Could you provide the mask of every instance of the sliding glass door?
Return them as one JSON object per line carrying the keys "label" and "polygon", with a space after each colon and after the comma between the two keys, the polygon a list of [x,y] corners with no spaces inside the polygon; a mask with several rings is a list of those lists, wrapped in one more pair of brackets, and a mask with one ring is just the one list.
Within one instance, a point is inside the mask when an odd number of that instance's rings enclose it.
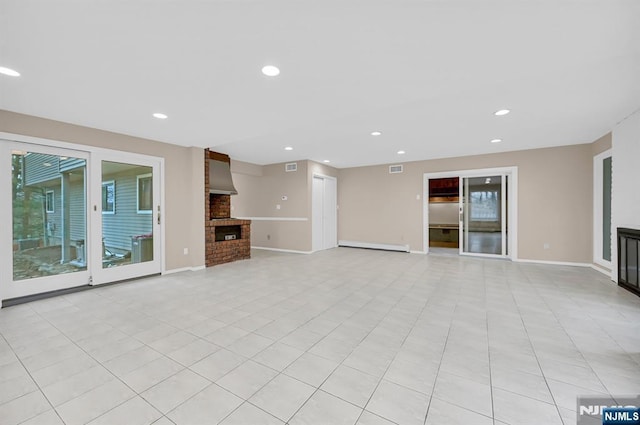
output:
{"label": "sliding glass door", "polygon": [[0,300],[12,299],[81,286],[111,282],[162,272],[161,225],[161,160],[157,158],[109,151],[90,152],[0,139],[0,221],[6,225],[0,227]]}
{"label": "sliding glass door", "polygon": [[460,254],[507,257],[508,253],[507,220],[508,220],[507,175],[502,173],[497,175],[487,175],[460,178],[460,241],[459,246]]}

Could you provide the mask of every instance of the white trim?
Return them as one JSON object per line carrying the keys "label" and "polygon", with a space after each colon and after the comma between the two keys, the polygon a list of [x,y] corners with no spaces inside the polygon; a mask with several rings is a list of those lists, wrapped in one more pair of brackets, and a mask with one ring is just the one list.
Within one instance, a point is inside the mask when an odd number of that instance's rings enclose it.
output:
{"label": "white trim", "polygon": [[591,268],[603,274],[611,279],[613,279],[611,270],[607,270],[601,267],[600,265],[596,264],[591,264]]}
{"label": "white trim", "polygon": [[[604,259],[602,255],[603,238],[602,229],[603,213],[602,215],[603,205],[603,179],[604,175],[603,160],[612,156],[612,149],[609,149],[593,157],[593,249],[593,262],[605,268],[612,269],[612,262]],[[611,240],[611,254],[613,257],[614,232],[610,228]]]}
{"label": "white trim", "polygon": [[541,260],[525,259],[517,259],[516,262],[525,263],[541,264],[550,265],[570,266],[579,267],[584,267],[591,268],[593,264],[587,263],[568,262],[554,261]]}
{"label": "white trim", "polygon": [[412,250],[410,250],[409,253],[412,254],[418,254],[425,255],[428,253],[424,251]]}
{"label": "white trim", "polygon": [[306,221],[310,220],[306,217],[236,217],[236,219],[246,220],[259,221]]}
{"label": "white trim", "polygon": [[203,265],[202,266],[190,267],[185,267],[167,270],[166,270],[161,273],[163,275],[167,275],[184,272],[188,271],[193,272],[201,270],[203,270],[207,267]]}
{"label": "white trim", "polygon": [[314,172],[312,175],[312,179],[314,177],[318,177],[318,178],[336,180],[337,182],[337,177],[335,177],[318,173]]}
{"label": "white trim", "polygon": [[[427,254],[429,251],[429,235],[428,231],[429,227],[428,209],[429,203],[429,179],[459,177],[473,177],[484,176],[490,174],[494,175],[499,174],[509,176],[508,193],[509,204],[508,208],[509,238],[508,243],[509,251],[509,255],[505,256],[491,256],[494,258],[506,258],[515,261],[518,259],[518,166],[510,166],[506,167],[464,170],[429,173],[423,173],[423,191],[422,195],[423,199],[423,249]],[[463,232],[460,232],[461,238]]]}
{"label": "white trim", "polygon": [[410,248],[409,245],[389,244],[372,243],[366,242],[340,240],[338,240],[338,246],[343,247],[363,248],[393,251],[406,252],[410,252]]}
{"label": "white trim", "polygon": [[510,260],[509,256],[500,254],[475,253],[469,252],[464,252],[459,254],[459,255],[471,257],[475,257],[493,259],[501,259]]}
{"label": "white trim", "polygon": [[296,250],[282,249],[266,247],[252,246],[251,245],[251,249],[255,249],[272,251],[279,252],[289,253],[304,254],[311,254],[314,252],[310,251],[304,251]]}

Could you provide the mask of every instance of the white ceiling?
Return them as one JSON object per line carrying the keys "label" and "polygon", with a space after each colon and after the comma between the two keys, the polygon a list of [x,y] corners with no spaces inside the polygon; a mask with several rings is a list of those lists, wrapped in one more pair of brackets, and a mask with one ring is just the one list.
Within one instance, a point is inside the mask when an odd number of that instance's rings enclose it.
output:
{"label": "white ceiling", "polygon": [[[640,0],[217,0],[0,0],[0,66],[14,68],[23,74],[18,79],[0,75],[0,108],[180,145],[210,147],[236,159],[262,164],[301,159],[331,160],[331,166],[344,167],[591,142],[611,130],[615,124],[640,107]],[[264,77],[259,70],[267,63],[281,67],[280,77]],[[493,112],[504,107],[513,110],[508,116],[494,117]],[[161,122],[150,115],[157,111],[170,116]],[[383,136],[371,137],[373,130],[382,130]],[[493,138],[505,139],[501,144],[488,143]]]}

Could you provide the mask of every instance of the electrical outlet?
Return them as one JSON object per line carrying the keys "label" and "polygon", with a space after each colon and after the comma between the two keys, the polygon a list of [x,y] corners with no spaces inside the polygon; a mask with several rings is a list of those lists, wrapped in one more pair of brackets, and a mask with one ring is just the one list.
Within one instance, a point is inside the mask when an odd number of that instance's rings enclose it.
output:
{"label": "electrical outlet", "polygon": [[184,249],[183,247],[183,253],[184,255],[188,255],[189,254],[189,250],[186,246]]}
{"label": "electrical outlet", "polygon": [[416,200],[420,200],[421,196],[422,195],[418,194],[416,196]]}
{"label": "electrical outlet", "polygon": [[282,201],[286,201],[288,200],[288,196],[287,195],[283,195],[281,198]]}
{"label": "electrical outlet", "polygon": [[279,204],[277,204],[276,207],[277,210],[280,210],[281,209],[281,205]]}
{"label": "electrical outlet", "polygon": [[551,245],[547,242],[546,241],[543,245],[543,249],[547,250],[550,249]]}

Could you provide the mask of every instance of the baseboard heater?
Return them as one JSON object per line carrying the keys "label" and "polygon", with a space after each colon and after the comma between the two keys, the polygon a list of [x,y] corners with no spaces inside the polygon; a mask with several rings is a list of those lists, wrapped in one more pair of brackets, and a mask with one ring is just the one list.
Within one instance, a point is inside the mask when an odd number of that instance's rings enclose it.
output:
{"label": "baseboard heater", "polygon": [[410,252],[409,245],[384,244],[353,241],[340,240],[337,245],[341,247],[346,247],[359,248],[381,250],[403,252]]}

